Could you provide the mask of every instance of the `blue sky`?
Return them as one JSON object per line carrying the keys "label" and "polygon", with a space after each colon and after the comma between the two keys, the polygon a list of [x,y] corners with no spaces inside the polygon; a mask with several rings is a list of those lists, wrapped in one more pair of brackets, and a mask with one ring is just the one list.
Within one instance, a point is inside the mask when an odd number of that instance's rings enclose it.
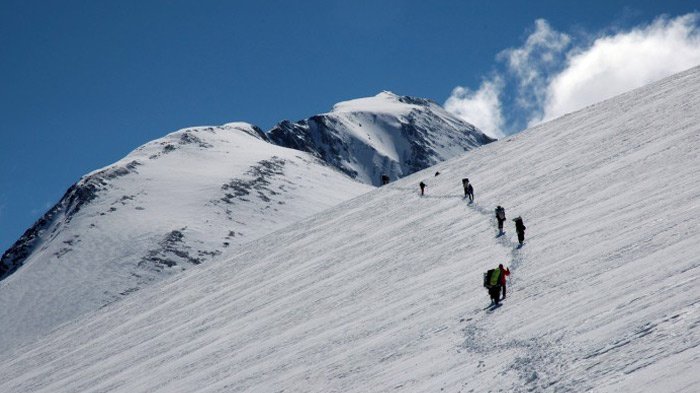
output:
{"label": "blue sky", "polygon": [[[246,121],[267,129],[283,119],[297,120],[329,109],[336,102],[389,90],[402,94],[430,98],[442,104],[449,100],[450,110],[495,133],[507,134],[602,97],[598,93],[613,84],[608,95],[678,70],[697,60],[697,17],[677,19],[697,11],[694,3],[685,1],[583,2],[575,4],[559,1],[351,1],[4,1],[0,2],[0,252],[6,249],[83,174],[114,162],[143,143],[188,126]],[[635,30],[644,38],[665,36],[675,53],[684,53],[684,61],[667,61],[665,66],[638,64],[630,77],[625,64],[607,64],[608,74],[584,84],[603,87],[591,91],[565,90],[583,79],[595,55],[624,48],[635,55]]]}

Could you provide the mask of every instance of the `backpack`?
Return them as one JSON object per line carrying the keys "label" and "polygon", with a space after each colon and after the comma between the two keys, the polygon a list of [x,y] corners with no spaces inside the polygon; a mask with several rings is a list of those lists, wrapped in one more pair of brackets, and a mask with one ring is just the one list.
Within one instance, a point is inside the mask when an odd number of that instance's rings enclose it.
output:
{"label": "backpack", "polygon": [[484,277],[483,286],[489,289],[491,288],[491,283],[490,285],[491,280],[491,276],[494,274],[495,270],[496,269],[489,269],[488,271],[484,273]]}
{"label": "backpack", "polygon": [[499,268],[495,268],[497,269],[493,269],[493,272],[490,277],[490,287],[498,287],[500,284],[502,272]]}
{"label": "backpack", "polygon": [[505,220],[506,219],[505,214],[505,212],[503,208],[499,208],[501,209],[496,209],[496,213],[497,217],[501,220]]}

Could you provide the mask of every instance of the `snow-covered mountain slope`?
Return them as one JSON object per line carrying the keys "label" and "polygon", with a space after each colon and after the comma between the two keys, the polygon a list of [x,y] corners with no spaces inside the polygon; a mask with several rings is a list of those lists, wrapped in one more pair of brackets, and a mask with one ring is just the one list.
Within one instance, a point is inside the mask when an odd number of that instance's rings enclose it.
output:
{"label": "snow-covered mountain slope", "polygon": [[[697,364],[700,359],[700,175],[700,68],[694,69],[544,124],[363,195],[241,247],[238,257],[198,266],[75,321],[22,349],[0,353],[0,392],[76,392],[395,391],[700,392]],[[500,263],[511,266],[509,294],[502,307],[488,311],[488,297],[481,285],[483,271]],[[495,205],[504,205],[509,219],[521,214],[527,227],[525,247],[518,249],[510,220],[506,235],[498,238],[492,216]],[[461,196],[460,179],[467,174],[476,188],[476,202],[469,206]],[[427,196],[417,196],[417,182],[428,181]]]}
{"label": "snow-covered mountain slope", "polygon": [[[383,93],[377,96],[337,104],[331,112],[295,125],[300,133],[290,134],[278,127],[266,133],[247,123],[233,123],[220,127],[198,127],[177,132],[143,146],[116,164],[87,175],[67,191],[64,197],[1,256],[0,264],[0,330],[11,332],[0,337],[0,351],[23,343],[81,314],[98,308],[134,292],[155,281],[193,265],[235,254],[237,246],[371,189],[353,181],[350,177],[367,184],[377,183],[382,172],[397,178],[427,167],[491,140],[472,126],[459,120],[428,100]],[[21,276],[9,279],[19,268]]]}
{"label": "snow-covered mountain slope", "polygon": [[336,103],[331,112],[314,116],[298,122],[283,121],[265,134],[273,143],[312,153],[354,178],[369,184],[380,185],[380,177],[384,173],[394,180],[462,154],[466,151],[494,141],[473,126],[454,116],[432,101],[420,98],[396,95],[390,92],[383,92],[375,96]]}
{"label": "snow-covered mountain slope", "polygon": [[218,127],[204,127],[181,130],[142,146],[115,164],[87,175],[69,189],[66,196],[3,255],[2,261],[6,278],[0,284],[0,351],[32,339],[85,312],[95,310],[164,277],[210,260],[235,255],[240,245],[367,191],[373,188],[355,181],[309,154],[276,146],[265,141],[259,129],[244,123],[233,123]]}

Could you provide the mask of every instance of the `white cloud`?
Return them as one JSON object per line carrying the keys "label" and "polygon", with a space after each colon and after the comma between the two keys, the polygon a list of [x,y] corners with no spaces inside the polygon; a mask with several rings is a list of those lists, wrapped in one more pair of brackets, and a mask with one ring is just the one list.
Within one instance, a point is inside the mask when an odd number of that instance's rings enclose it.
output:
{"label": "white cloud", "polygon": [[531,125],[554,118],[682,71],[700,64],[700,14],[692,13],[674,18],[660,17],[649,24],[613,33],[599,34],[597,39],[574,45],[575,38],[555,30],[543,19],[536,20],[532,31],[521,46],[501,51],[495,58],[505,66],[475,91],[462,87],[455,88],[445,104],[445,108],[480,128],[492,136],[500,136],[509,131],[517,131],[522,124]]}
{"label": "white cloud", "polygon": [[560,66],[566,49],[572,40],[569,35],[553,30],[546,20],[538,18],[535,22],[535,30],[527,38],[524,44],[520,47],[507,49],[498,54],[497,59],[506,62],[509,73],[515,78],[517,85],[517,97],[516,102],[520,107],[528,109],[541,108],[546,90],[549,75]]}
{"label": "white cloud", "polygon": [[467,88],[461,87],[456,87],[444,105],[445,109],[482,130],[485,134],[494,138],[498,138],[503,137],[502,126],[503,128],[503,120],[499,96],[501,91],[501,82],[500,78],[494,78],[496,79],[484,81],[477,91],[472,91]]}
{"label": "white cloud", "polygon": [[[478,90],[474,91],[464,87],[456,87],[445,103],[445,108],[459,117],[475,125],[491,137],[500,138],[506,134],[506,123],[503,114],[503,101],[501,100],[504,89],[509,83],[514,83],[516,94],[514,101],[516,105],[530,113],[541,113],[547,88],[548,78],[552,71],[563,62],[565,51],[571,40],[568,35],[556,31],[543,19],[537,19],[534,25],[534,30],[526,39],[522,46],[501,51],[495,59],[506,63],[507,73],[499,73],[482,83]],[[507,128],[514,128],[511,124]]]}
{"label": "white cloud", "polygon": [[551,119],[652,82],[700,64],[700,32],[698,28],[698,14],[693,13],[671,19],[664,17],[658,18],[650,25],[596,39],[590,47],[570,53],[565,70],[550,79],[546,93],[543,120]]}

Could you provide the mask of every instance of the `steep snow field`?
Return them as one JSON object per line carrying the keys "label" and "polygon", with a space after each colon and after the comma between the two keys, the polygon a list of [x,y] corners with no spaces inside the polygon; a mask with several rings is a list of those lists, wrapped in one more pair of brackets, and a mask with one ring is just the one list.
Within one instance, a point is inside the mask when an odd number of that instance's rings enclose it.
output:
{"label": "steep snow field", "polygon": [[[0,352],[46,333],[62,323],[124,297],[156,281],[198,264],[235,255],[240,245],[372,189],[368,186],[357,182],[306,153],[273,145],[262,140],[251,125],[243,123],[233,123],[218,127],[199,127],[178,131],[144,145],[113,165],[86,175],[50,213],[50,224],[41,230],[35,245],[28,241],[26,247],[31,252],[21,268],[0,283]],[[15,247],[20,255],[23,247]]]}
{"label": "steep snow field", "polygon": [[[501,140],[351,200],[239,248],[239,256],[196,267],[77,320],[27,346],[0,353],[0,392],[235,392],[317,391],[322,392],[417,391],[700,392],[697,364],[700,359],[700,218],[700,67],[688,71]],[[509,296],[502,307],[489,311],[487,293],[481,286],[482,272],[500,263],[511,266]],[[510,219],[520,214],[528,227],[525,246],[518,250]],[[509,218],[506,236],[497,237],[493,215],[495,205],[503,205]],[[463,201],[460,179],[466,176],[475,184],[476,204]],[[417,195],[417,182],[428,182],[427,196]]]}

